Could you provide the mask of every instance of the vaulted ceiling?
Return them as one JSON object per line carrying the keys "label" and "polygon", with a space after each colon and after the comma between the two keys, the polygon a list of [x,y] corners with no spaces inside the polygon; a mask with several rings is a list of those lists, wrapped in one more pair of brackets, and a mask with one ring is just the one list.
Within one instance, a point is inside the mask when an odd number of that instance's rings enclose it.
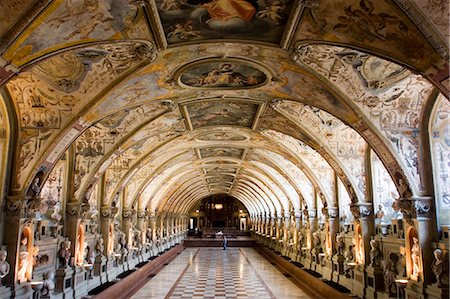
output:
{"label": "vaulted ceiling", "polygon": [[73,197],[80,201],[98,194],[100,183],[102,206],[119,201],[126,207],[146,207],[152,211],[188,212],[199,199],[212,194],[227,193],[241,200],[252,213],[279,213],[299,209],[303,205],[313,204],[316,193],[327,203],[335,203],[337,185],[343,185],[350,201],[362,201],[367,194],[366,166],[371,148],[378,155],[396,186],[402,178],[414,195],[429,191],[421,150],[421,141],[428,128],[427,114],[443,94],[448,94],[448,2],[421,1],[355,0],[254,1],[234,0],[197,1],[191,0],[64,0],[48,1],[2,1],[3,14],[0,20],[2,102],[0,122],[6,135],[13,137],[12,145],[2,144],[2,156],[6,157],[10,145],[15,156],[11,174],[11,194],[25,194],[34,178],[38,175],[42,184],[64,169],[61,159],[68,150],[73,170]]}

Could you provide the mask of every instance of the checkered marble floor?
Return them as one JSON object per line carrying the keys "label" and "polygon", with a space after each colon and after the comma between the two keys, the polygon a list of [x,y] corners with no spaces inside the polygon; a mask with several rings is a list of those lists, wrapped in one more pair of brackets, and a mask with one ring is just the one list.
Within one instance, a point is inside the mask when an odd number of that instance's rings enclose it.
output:
{"label": "checkered marble floor", "polygon": [[251,248],[229,248],[225,250],[218,248],[188,248],[152,279],[131,298],[137,299],[150,298],[172,298],[176,299],[195,298],[223,299],[227,298],[290,299],[296,298],[301,299],[308,298],[305,293],[285,277],[273,266]]}

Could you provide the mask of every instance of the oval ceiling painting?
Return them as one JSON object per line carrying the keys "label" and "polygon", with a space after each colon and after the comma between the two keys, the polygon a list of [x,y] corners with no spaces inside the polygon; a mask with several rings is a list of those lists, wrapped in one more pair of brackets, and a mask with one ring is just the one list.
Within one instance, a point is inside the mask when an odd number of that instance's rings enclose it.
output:
{"label": "oval ceiling painting", "polygon": [[211,60],[193,63],[183,68],[179,77],[179,82],[183,85],[195,88],[218,89],[228,88],[232,89],[253,88],[258,87],[264,84],[268,81],[268,77],[266,73],[261,70],[255,65],[243,61],[229,59],[231,60]]}

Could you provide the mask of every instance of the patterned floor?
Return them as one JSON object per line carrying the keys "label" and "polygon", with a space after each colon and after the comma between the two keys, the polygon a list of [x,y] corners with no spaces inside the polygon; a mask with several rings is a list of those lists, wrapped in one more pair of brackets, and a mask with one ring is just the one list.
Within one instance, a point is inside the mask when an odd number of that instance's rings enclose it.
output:
{"label": "patterned floor", "polygon": [[254,250],[250,248],[229,248],[225,250],[218,248],[188,248],[152,279],[131,298],[137,299],[150,298],[172,298],[176,299],[193,298],[208,298],[212,299],[239,298],[278,299],[308,298],[304,293]]}

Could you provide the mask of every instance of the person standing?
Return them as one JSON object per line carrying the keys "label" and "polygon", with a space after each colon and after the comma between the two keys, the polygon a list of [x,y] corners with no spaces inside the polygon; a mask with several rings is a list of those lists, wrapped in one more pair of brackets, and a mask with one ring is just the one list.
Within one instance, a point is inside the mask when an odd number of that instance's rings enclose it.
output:
{"label": "person standing", "polygon": [[223,250],[226,250],[227,246],[227,243],[228,241],[225,235],[223,237]]}

